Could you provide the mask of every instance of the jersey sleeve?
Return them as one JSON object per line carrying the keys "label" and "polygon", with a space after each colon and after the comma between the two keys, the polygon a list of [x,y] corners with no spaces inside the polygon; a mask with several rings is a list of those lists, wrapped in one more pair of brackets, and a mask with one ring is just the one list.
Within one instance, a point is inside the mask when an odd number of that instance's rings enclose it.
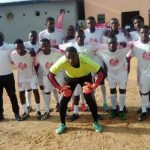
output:
{"label": "jersey sleeve", "polygon": [[66,60],[65,56],[63,56],[57,60],[56,63],[53,64],[50,69],[50,73],[54,74],[55,75],[59,73],[61,71],[65,69],[65,66],[66,62],[65,64]]}

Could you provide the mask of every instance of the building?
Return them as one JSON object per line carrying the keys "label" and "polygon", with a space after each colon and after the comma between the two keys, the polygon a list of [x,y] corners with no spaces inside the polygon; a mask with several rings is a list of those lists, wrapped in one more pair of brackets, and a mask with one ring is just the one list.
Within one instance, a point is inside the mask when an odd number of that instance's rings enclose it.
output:
{"label": "building", "polygon": [[103,23],[107,22],[112,18],[118,18],[120,22],[122,27],[124,27],[128,25],[131,25],[131,18],[136,15],[140,15],[144,17],[145,23],[145,24],[150,25],[150,0],[86,0],[84,1],[85,5],[85,14],[86,18],[89,16],[94,16],[97,20],[99,23]]}
{"label": "building", "polygon": [[45,29],[45,21],[47,17],[54,17],[56,20],[60,12],[60,10],[64,9],[65,10],[64,21],[64,30],[66,30],[67,26],[70,25],[76,25],[76,24],[78,20],[82,20],[84,18],[83,7],[83,1],[81,0],[6,0],[3,2],[5,0],[0,1],[0,31],[4,32],[6,41],[10,42],[14,42],[16,38],[20,38],[24,40],[28,40],[28,34],[31,30],[35,30],[38,32],[44,29]]}

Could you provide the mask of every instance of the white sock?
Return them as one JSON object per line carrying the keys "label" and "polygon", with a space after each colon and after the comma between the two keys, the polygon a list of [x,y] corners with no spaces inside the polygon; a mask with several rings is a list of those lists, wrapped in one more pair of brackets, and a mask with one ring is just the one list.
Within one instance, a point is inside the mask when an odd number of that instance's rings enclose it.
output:
{"label": "white sock", "polygon": [[124,94],[120,94],[120,101],[119,110],[122,111],[123,111],[123,107],[124,109],[126,95]]}
{"label": "white sock", "polygon": [[101,87],[101,91],[103,99],[103,103],[106,103],[106,89],[105,84],[100,86]]}
{"label": "white sock", "polygon": [[55,100],[56,100],[56,103],[59,103],[58,93],[56,89],[53,91],[53,92]]}
{"label": "white sock", "polygon": [[25,104],[22,105],[23,109],[25,113],[28,113],[27,106],[26,102]]}
{"label": "white sock", "polygon": [[115,109],[116,109],[117,102],[117,98],[116,94],[111,94],[110,97],[112,105],[112,108]]}
{"label": "white sock", "polygon": [[78,105],[74,105],[74,114],[78,114],[79,110],[79,106]]}
{"label": "white sock", "polygon": [[40,103],[36,103],[36,112],[40,111]]}
{"label": "white sock", "polygon": [[149,95],[142,95],[141,98],[142,112],[142,113],[147,112],[147,106],[149,99]]}
{"label": "white sock", "polygon": [[26,100],[27,106],[30,106],[31,108],[31,103],[32,91],[27,91],[26,94]]}
{"label": "white sock", "polygon": [[45,100],[44,98],[45,102],[45,111],[48,112],[49,112],[50,108],[50,104],[51,96],[50,94],[45,94]]}

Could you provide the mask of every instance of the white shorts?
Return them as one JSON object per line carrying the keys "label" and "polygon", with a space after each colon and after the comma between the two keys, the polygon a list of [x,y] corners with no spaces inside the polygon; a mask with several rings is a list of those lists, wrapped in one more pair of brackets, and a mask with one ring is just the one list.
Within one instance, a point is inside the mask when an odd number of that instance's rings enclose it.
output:
{"label": "white shorts", "polygon": [[78,96],[82,94],[83,92],[82,88],[80,84],[77,84],[76,89],[75,87],[74,94],[72,95],[77,96]]}
{"label": "white shorts", "polygon": [[23,91],[31,89],[38,89],[38,83],[37,76],[32,76],[32,78],[28,79],[18,79],[18,85],[19,91]]}
{"label": "white shorts", "polygon": [[124,72],[125,73],[120,74],[120,77],[117,78],[117,75],[116,77],[112,77],[109,73],[108,76],[109,87],[112,89],[116,88],[117,86],[118,85],[120,89],[126,89],[128,78],[128,74]]}
{"label": "white shorts", "polygon": [[149,92],[150,90],[150,77],[148,77],[141,75],[140,78],[140,87],[141,93],[145,94]]}
{"label": "white shorts", "polygon": [[[47,76],[43,76],[43,80],[44,92],[47,93],[51,91],[54,91],[55,89],[55,87],[49,82],[51,81],[49,81]],[[57,81],[60,85],[63,85],[64,81],[64,75],[62,72],[60,73],[59,74],[55,76]]]}

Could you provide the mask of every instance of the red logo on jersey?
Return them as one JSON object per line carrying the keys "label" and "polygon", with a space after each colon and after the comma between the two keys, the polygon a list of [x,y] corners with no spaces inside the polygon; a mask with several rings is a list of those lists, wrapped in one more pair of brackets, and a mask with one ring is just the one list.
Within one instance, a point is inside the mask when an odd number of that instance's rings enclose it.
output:
{"label": "red logo on jersey", "polygon": [[149,62],[150,58],[150,52],[144,52],[143,54],[143,58],[144,60],[148,60]]}
{"label": "red logo on jersey", "polygon": [[111,66],[116,66],[119,62],[119,60],[117,59],[110,59],[109,63],[110,63]]}
{"label": "red logo on jersey", "polygon": [[45,65],[45,68],[48,69],[52,66],[52,63],[47,62]]}
{"label": "red logo on jersey", "polygon": [[52,40],[51,38],[50,41],[51,46],[53,46],[57,45],[57,43],[55,39]]}
{"label": "red logo on jersey", "polygon": [[26,69],[27,68],[27,64],[23,63],[19,63],[18,66],[19,69],[22,70]]}

